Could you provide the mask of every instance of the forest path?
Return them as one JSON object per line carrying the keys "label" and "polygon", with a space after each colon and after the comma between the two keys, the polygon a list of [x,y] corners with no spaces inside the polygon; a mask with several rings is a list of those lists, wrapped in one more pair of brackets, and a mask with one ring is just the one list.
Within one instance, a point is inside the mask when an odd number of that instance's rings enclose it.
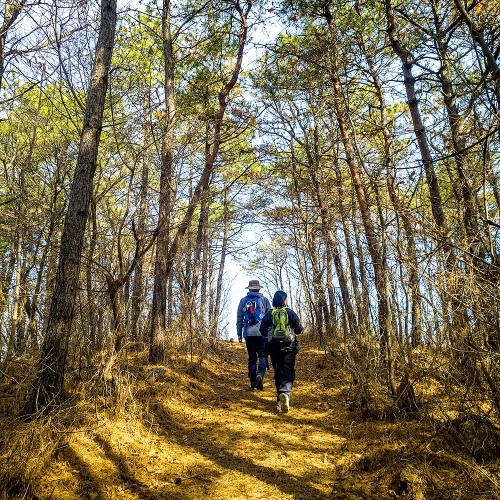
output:
{"label": "forest path", "polygon": [[247,374],[247,356],[244,344],[221,342],[216,359],[204,361],[201,368],[186,361],[175,367],[173,362],[156,382],[137,388],[128,407],[129,418],[123,414],[112,422],[105,421],[96,429],[76,433],[58,453],[45,475],[39,490],[41,498],[134,499],[160,498],[165,500],[210,499],[363,499],[390,498],[386,480],[374,481],[370,463],[377,459],[366,455],[371,443],[382,444],[391,431],[387,423],[355,423],[346,408],[346,381],[332,379],[332,370],[325,368],[325,354],[303,347],[297,358],[297,378],[293,389],[289,414],[277,412],[272,370],[266,374],[263,391],[250,392]]}

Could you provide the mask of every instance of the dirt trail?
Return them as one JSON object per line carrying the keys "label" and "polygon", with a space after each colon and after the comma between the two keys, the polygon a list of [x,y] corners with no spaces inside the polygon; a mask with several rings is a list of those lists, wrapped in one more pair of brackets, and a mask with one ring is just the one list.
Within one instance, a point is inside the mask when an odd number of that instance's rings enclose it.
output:
{"label": "dirt trail", "polygon": [[[250,392],[246,371],[246,352],[244,344],[222,343],[216,360],[204,362],[201,369],[190,363],[172,364],[155,382],[147,381],[133,388],[127,415],[122,415],[113,422],[104,419],[95,429],[75,433],[58,451],[38,490],[40,498],[135,499],[160,498],[166,500],[207,498],[214,499],[364,499],[391,498],[388,488],[392,456],[397,446],[388,442],[396,427],[386,423],[356,423],[346,409],[345,387],[340,379],[334,380],[330,369],[321,368],[325,356],[320,352],[303,348],[297,358],[297,377],[292,394],[290,413],[282,414],[277,411],[272,371],[267,373],[264,383],[264,391]],[[386,460],[386,465],[370,467],[381,458]],[[385,450],[381,456],[381,445]]]}

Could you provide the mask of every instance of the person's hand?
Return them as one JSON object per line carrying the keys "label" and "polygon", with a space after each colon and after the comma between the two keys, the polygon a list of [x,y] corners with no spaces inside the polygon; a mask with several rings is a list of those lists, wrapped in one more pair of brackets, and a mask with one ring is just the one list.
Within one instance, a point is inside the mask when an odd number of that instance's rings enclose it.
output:
{"label": "person's hand", "polygon": [[242,340],[242,336],[240,336],[242,335],[238,336],[238,340],[241,344]]}

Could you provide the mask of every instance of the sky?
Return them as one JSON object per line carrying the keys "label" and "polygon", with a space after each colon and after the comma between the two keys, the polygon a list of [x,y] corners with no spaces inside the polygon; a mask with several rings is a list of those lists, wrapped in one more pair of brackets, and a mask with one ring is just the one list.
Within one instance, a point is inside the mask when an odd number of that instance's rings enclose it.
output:
{"label": "sky", "polygon": [[240,300],[246,295],[247,291],[245,287],[248,286],[250,279],[254,279],[247,272],[242,269],[240,265],[233,257],[229,256],[225,268],[225,272],[226,282],[230,284],[227,300],[228,306],[228,315],[227,338],[234,338],[236,341],[236,327],[237,307]]}

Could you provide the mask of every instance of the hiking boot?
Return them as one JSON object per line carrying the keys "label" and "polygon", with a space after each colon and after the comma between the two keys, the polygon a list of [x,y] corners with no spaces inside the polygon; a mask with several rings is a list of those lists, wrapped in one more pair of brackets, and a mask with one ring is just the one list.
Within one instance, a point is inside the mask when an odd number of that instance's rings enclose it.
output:
{"label": "hiking boot", "polygon": [[257,381],[256,388],[259,390],[263,390],[263,375],[259,373],[258,375],[257,373],[256,380]]}
{"label": "hiking boot", "polygon": [[281,409],[283,413],[287,413],[289,410],[289,397],[287,394],[283,393],[282,392],[279,396],[280,403]]}
{"label": "hiking boot", "polygon": [[250,389],[251,392],[253,392],[257,391],[257,387],[253,386],[251,386]]}

